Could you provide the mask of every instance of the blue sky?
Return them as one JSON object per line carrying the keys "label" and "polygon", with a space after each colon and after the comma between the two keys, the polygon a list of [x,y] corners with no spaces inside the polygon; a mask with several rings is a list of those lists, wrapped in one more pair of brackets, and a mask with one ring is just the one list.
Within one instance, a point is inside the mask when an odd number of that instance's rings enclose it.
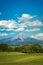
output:
{"label": "blue sky", "polygon": [[43,0],[0,0],[0,39],[8,38],[16,35],[22,32],[23,33],[27,35],[28,36],[32,37],[43,40]]}

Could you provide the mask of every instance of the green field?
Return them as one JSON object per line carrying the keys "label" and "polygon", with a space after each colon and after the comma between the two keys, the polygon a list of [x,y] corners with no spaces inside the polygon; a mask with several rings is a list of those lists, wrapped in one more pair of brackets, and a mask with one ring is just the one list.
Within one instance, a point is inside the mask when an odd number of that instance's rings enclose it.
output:
{"label": "green field", "polygon": [[36,54],[38,53],[31,54],[27,54],[15,52],[0,52],[0,65],[43,65],[43,53],[40,53]]}

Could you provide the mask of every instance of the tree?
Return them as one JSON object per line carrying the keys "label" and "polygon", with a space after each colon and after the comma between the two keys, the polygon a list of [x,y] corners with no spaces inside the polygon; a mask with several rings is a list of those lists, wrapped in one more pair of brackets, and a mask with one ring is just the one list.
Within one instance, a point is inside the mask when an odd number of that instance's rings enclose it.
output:
{"label": "tree", "polygon": [[3,52],[8,50],[8,45],[6,44],[0,44],[0,51],[4,51]]}
{"label": "tree", "polygon": [[42,48],[43,47],[39,44],[30,44],[21,46],[15,48],[15,51],[19,52],[28,53],[37,53],[41,52]]}
{"label": "tree", "polygon": [[32,47],[32,51],[38,53],[41,51],[42,47],[40,44],[33,44]]}

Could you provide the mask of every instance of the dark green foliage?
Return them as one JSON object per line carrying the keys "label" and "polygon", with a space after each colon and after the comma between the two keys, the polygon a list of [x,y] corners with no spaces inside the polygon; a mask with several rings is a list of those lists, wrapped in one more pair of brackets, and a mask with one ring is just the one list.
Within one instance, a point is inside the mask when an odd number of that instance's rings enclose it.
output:
{"label": "dark green foliage", "polygon": [[0,44],[0,51],[3,51],[4,52],[8,50],[8,45],[6,44]]}
{"label": "dark green foliage", "polygon": [[42,46],[38,44],[28,44],[30,45],[18,46],[20,47],[15,47],[15,51],[19,52],[28,53],[39,53],[43,52]]}
{"label": "dark green foliage", "polygon": [[13,46],[9,46],[6,44],[0,44],[0,52],[6,52],[4,51],[11,52],[16,52],[29,53],[43,53],[43,49],[41,45],[39,44],[31,44],[18,46],[15,46],[11,47]]}
{"label": "dark green foliage", "polygon": [[38,53],[41,51],[42,46],[38,44],[33,44],[32,47],[32,51]]}

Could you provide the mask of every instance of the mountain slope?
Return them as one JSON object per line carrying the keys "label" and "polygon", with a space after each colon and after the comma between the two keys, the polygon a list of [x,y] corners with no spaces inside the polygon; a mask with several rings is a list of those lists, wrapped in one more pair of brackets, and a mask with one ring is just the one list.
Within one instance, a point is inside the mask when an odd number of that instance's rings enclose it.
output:
{"label": "mountain slope", "polygon": [[35,44],[36,43],[43,44],[43,41],[41,40],[35,39],[25,35],[24,33],[21,33],[17,35],[10,38],[5,39],[1,40],[0,39],[0,43],[6,43],[10,45],[18,45],[27,44],[34,43]]}

